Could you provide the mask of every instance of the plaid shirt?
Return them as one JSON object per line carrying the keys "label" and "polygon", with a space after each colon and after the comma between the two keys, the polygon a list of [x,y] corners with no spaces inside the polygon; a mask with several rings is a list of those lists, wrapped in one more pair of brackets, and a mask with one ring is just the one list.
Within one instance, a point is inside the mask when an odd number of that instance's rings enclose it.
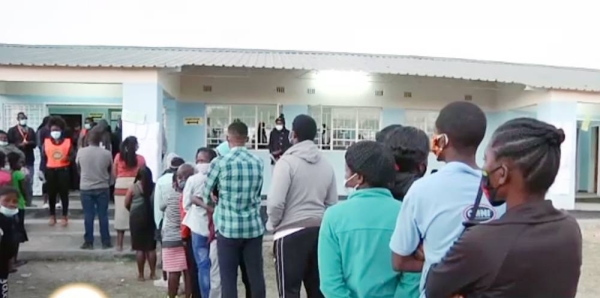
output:
{"label": "plaid shirt", "polygon": [[210,201],[210,192],[217,187],[219,191],[219,200],[214,212],[214,224],[217,231],[226,238],[239,239],[247,239],[259,237],[264,233],[264,226],[260,212],[261,206],[261,193],[263,182],[263,173],[264,165],[262,160],[252,154],[244,147],[236,147],[225,155],[217,158],[212,162],[202,195],[205,200]]}

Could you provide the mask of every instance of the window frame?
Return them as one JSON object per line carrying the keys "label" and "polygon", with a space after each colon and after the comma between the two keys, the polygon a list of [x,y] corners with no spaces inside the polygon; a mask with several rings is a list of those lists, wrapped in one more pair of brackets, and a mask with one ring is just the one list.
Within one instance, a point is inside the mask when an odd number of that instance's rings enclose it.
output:
{"label": "window frame", "polygon": [[[319,113],[317,124],[319,132],[315,141],[320,150],[327,151],[345,151],[350,145],[340,148],[343,146],[333,146],[334,141],[338,141],[342,142],[349,141],[353,144],[364,139],[360,139],[359,136],[361,131],[365,131],[366,129],[360,127],[360,112],[366,110],[376,111],[378,115],[378,126],[375,133],[381,129],[382,125],[382,114],[383,108],[379,107],[353,106],[342,106],[320,105],[309,105],[308,108],[309,115],[315,119],[312,109],[317,108]],[[342,109],[353,110],[355,123],[352,129],[354,133],[354,140],[346,139],[338,139],[334,138],[334,131],[340,131],[344,129],[334,129],[334,109]],[[326,124],[329,132],[329,145],[322,144],[322,123]],[[323,120],[323,110],[329,108],[331,112],[329,120],[327,124]]]}
{"label": "window frame", "polygon": [[[258,123],[261,122],[259,118],[259,107],[264,106],[275,107],[275,118],[279,117],[281,109],[280,104],[257,104],[245,103],[241,104],[233,103],[221,104],[217,103],[205,104],[205,119],[207,119],[207,123],[205,126],[205,146],[209,148],[215,149],[217,146],[226,141],[226,139],[215,138],[209,137],[209,127],[208,123],[210,107],[227,107],[227,113],[228,123],[226,127],[223,127],[223,130],[226,130],[228,125],[232,123],[234,119],[232,113],[233,107],[254,107],[254,123],[251,124],[244,122],[249,128],[255,128],[253,135],[248,135],[249,139],[246,146],[249,150],[268,151],[268,142],[265,144],[258,144]],[[210,140],[215,140],[220,141],[215,145],[211,144]],[[225,136],[227,132],[223,131],[221,135]],[[254,136],[256,141],[252,143]],[[267,134],[267,141],[269,138],[269,134]],[[269,126],[265,121],[265,126]],[[274,127],[274,122],[270,125]],[[265,148],[261,147],[265,146]]]}

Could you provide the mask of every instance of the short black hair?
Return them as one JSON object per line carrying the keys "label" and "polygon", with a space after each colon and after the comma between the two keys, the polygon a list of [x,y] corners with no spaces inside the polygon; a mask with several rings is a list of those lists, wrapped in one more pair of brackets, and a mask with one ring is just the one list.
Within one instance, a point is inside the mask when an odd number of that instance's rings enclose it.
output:
{"label": "short black hair", "polygon": [[244,123],[240,121],[235,121],[229,125],[228,129],[228,133],[234,134],[235,135],[239,137],[248,137],[248,126]]}
{"label": "short black hair", "polygon": [[470,102],[462,101],[453,102],[445,106],[440,112],[435,123],[438,133],[447,135],[449,140],[454,148],[458,150],[463,150],[476,151],[485,136],[487,122],[484,112],[476,105]]}
{"label": "short black hair", "polygon": [[94,122],[94,118],[90,117],[86,117],[84,121],[87,121]]}
{"label": "short black hair", "polygon": [[292,130],[296,138],[301,142],[307,140],[314,140],[317,134],[317,126],[316,122],[312,117],[307,115],[302,114],[295,117],[292,124]]}
{"label": "short black hair", "polygon": [[389,134],[390,133],[397,128],[399,128],[403,126],[399,124],[393,124],[384,128],[380,131],[376,133],[376,141],[379,142],[385,142],[385,141]]}
{"label": "short black hair", "polygon": [[283,113],[281,114],[280,114],[278,118],[276,118],[275,122],[280,121],[284,124],[285,124],[285,117]]}
{"label": "short black hair", "polygon": [[520,170],[523,174],[526,186],[531,193],[540,194],[546,193],[554,181],[559,169],[561,156],[560,144],[565,140],[565,135],[563,129],[558,129],[554,126],[533,118],[516,118],[501,125],[494,133],[491,140],[490,147],[494,152],[496,159],[507,159],[512,161]]}
{"label": "short black hair", "polygon": [[183,158],[179,157],[175,157],[171,160],[171,164],[170,167],[175,169],[184,164],[185,164],[185,160]]}
{"label": "short black hair", "polygon": [[390,189],[393,185],[395,169],[394,168],[394,159],[391,151],[382,144],[374,141],[359,141],[348,148],[345,154],[345,160],[348,167],[352,172],[362,176],[366,183],[367,183],[372,187],[382,187]]}
{"label": "short black hair", "polygon": [[3,135],[1,134],[7,135],[7,132],[3,130],[0,130],[0,135]]}
{"label": "short black hair", "polygon": [[11,186],[7,185],[0,187],[0,197],[8,195],[16,195],[18,198],[19,194],[19,193],[17,189]]}
{"label": "short black hair", "polygon": [[53,116],[49,119],[48,123],[48,127],[50,128],[53,126],[57,126],[62,130],[64,130],[66,128],[66,124],[63,118],[59,116]]}
{"label": "short black hair", "polygon": [[21,116],[25,117],[26,118],[27,118],[26,114],[24,112],[20,112],[17,114],[17,118],[19,118]]}
{"label": "short black hair", "polygon": [[91,129],[86,137],[89,137],[88,142],[94,145],[99,145],[102,139],[102,138],[104,131],[101,127],[97,126],[96,126]]}
{"label": "short black hair", "polygon": [[217,157],[217,155],[216,151],[210,148],[206,147],[202,147],[198,149],[196,153],[196,156],[200,153],[202,152],[207,154],[209,157],[209,158],[211,161]]}
{"label": "short black hair", "polygon": [[11,152],[7,154],[6,158],[8,161],[11,170],[16,170],[20,168],[18,164],[21,158],[21,157],[18,153],[14,152]]}

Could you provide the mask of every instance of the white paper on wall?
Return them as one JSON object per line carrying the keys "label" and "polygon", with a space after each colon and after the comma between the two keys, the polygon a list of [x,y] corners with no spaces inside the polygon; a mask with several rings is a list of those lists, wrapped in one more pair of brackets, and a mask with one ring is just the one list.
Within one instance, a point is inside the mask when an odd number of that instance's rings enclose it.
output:
{"label": "white paper on wall", "polygon": [[561,155],[560,166],[554,183],[549,190],[549,195],[570,195],[574,190],[574,174],[575,172],[573,166],[574,161],[572,161],[575,155],[574,151],[575,147],[573,135],[575,131],[576,127],[574,124],[567,122],[557,122],[551,124],[564,130],[565,134],[565,139],[561,146]]}
{"label": "white paper on wall", "polygon": [[160,176],[161,162],[161,152],[162,140],[160,136],[160,125],[158,122],[147,124],[140,124],[123,121],[123,137],[132,136],[136,136],[139,144],[139,149],[137,153],[141,155],[145,158],[147,167],[151,169],[155,181]]}

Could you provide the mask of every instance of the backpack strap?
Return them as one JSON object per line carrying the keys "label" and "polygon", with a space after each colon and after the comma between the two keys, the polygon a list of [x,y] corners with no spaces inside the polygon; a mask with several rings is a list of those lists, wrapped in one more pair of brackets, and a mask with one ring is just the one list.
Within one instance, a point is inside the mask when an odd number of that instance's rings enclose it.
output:
{"label": "backpack strap", "polygon": [[463,222],[463,226],[465,226],[465,230],[466,229],[473,226],[478,224],[475,220],[477,212],[480,206],[482,197],[483,195],[483,185],[487,180],[487,176],[483,173],[476,198],[474,204],[472,208],[473,211],[469,216],[467,221]]}

